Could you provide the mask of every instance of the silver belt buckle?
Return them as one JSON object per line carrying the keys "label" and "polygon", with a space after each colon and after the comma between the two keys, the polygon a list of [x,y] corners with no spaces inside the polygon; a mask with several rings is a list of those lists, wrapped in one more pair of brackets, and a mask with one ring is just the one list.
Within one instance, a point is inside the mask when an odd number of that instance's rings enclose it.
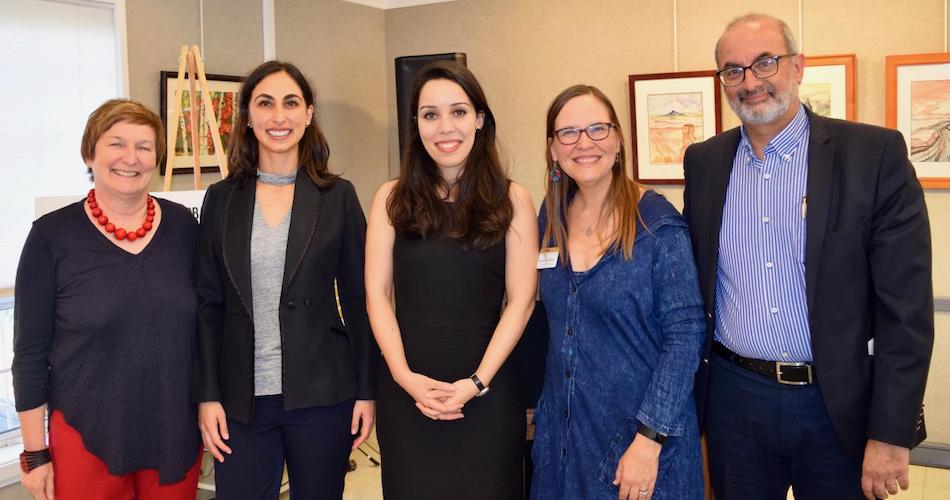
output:
{"label": "silver belt buckle", "polygon": [[[776,369],[776,379],[778,383],[789,385],[807,385],[813,383],[812,367],[803,362],[787,362],[775,361]],[[807,374],[808,380],[803,382],[787,381],[782,378],[782,368],[787,366],[796,367],[805,366],[807,369]]]}

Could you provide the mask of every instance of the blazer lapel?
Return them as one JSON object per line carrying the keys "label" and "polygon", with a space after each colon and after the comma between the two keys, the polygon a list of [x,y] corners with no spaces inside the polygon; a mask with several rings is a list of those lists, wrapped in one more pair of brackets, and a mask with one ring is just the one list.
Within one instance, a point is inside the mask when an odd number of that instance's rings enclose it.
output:
{"label": "blazer lapel", "polygon": [[300,265],[316,233],[323,201],[323,193],[307,175],[303,169],[299,169],[296,180],[288,238],[282,287],[283,291],[287,289]]}
{"label": "blazer lapel", "polygon": [[707,177],[709,184],[705,186],[696,186],[710,194],[707,199],[709,204],[706,209],[710,216],[710,222],[704,227],[707,233],[703,241],[707,242],[705,253],[711,261],[707,271],[707,288],[705,296],[711,298],[713,304],[715,299],[716,274],[718,265],[718,254],[723,213],[730,176],[741,135],[740,130],[736,128],[724,134],[729,134],[722,143],[722,146],[708,164],[711,174]]}
{"label": "blazer lapel", "polygon": [[830,198],[833,169],[833,158],[834,150],[828,125],[826,120],[809,112],[810,127],[806,208],[806,251],[805,256],[807,305],[809,312],[813,310],[817,275],[830,206]]}
{"label": "blazer lapel", "polygon": [[253,318],[250,259],[250,245],[256,190],[256,183],[250,179],[243,182],[238,182],[230,194],[224,219],[224,229],[222,254],[227,273],[249,317]]}

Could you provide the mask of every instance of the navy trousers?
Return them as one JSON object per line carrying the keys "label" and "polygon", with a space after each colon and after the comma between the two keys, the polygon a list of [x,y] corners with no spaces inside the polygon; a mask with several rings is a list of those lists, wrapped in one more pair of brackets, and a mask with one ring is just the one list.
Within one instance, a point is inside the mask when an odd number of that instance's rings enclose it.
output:
{"label": "navy trousers", "polygon": [[860,487],[861,463],[846,455],[837,438],[817,384],[802,386],[784,385],[738,366],[713,353],[711,360],[708,401],[706,409],[706,432],[710,477],[717,500],[784,500],[791,485],[796,500],[828,499],[843,500],[864,498]]}
{"label": "navy trousers", "polygon": [[349,433],[354,402],[350,400],[333,406],[308,408],[289,411],[284,411],[282,395],[256,397],[250,426],[228,420],[230,455],[225,454],[223,463],[215,462],[216,500],[277,500],[285,459],[290,482],[290,499],[295,500],[338,500],[342,498],[349,456],[354,437]]}

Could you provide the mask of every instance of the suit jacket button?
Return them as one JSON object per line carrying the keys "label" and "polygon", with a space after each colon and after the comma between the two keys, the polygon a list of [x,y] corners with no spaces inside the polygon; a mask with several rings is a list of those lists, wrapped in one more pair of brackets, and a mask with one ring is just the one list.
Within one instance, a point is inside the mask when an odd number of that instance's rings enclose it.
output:
{"label": "suit jacket button", "polygon": [[309,308],[312,304],[312,302],[310,297],[306,297],[304,301],[304,305]]}
{"label": "suit jacket button", "polygon": [[287,309],[292,310],[295,308],[296,304],[294,301],[288,301],[286,304]]}

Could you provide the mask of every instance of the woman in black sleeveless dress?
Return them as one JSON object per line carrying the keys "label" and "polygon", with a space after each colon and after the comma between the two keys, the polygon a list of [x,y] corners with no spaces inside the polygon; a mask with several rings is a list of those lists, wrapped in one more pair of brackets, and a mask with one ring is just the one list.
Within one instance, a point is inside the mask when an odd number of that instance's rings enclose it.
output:
{"label": "woman in black sleeveless dress", "polygon": [[[493,115],[474,76],[460,64],[441,62],[425,68],[415,84],[411,104],[415,116],[402,161],[400,178],[382,185],[371,208],[367,240],[367,303],[371,324],[387,364],[380,371],[377,404],[377,428],[382,457],[383,494],[387,500],[463,499],[519,499],[523,497],[522,456],[525,420],[518,392],[518,377],[506,360],[520,337],[532,309],[536,292],[537,226],[529,193],[506,177],[498,159]],[[394,285],[396,308],[391,307]]]}

